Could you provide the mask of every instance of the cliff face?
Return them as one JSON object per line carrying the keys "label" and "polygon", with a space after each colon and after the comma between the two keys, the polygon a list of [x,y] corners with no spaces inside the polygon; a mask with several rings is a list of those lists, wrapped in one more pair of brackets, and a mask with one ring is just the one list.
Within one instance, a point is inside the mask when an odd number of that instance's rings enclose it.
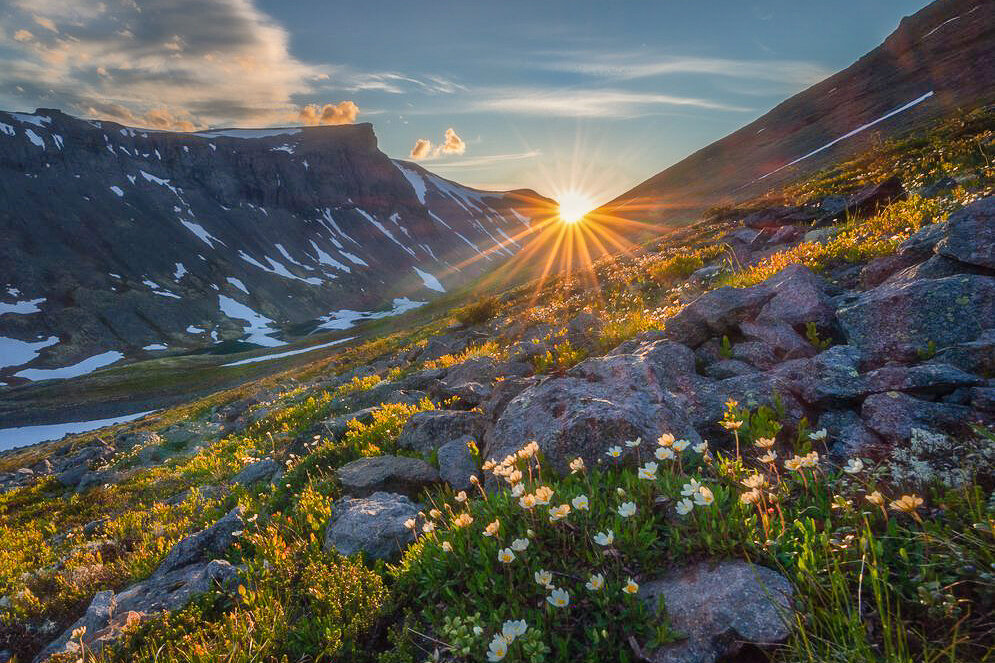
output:
{"label": "cliff face", "polygon": [[109,360],[177,348],[192,349],[231,339],[276,346],[279,329],[304,328],[339,309],[372,310],[399,298],[418,300],[464,282],[521,248],[513,239],[527,229],[540,198],[531,192],[481,192],[444,180],[410,163],[393,161],[380,151],[371,125],[181,133],[138,130],[107,122],[87,121],[43,108],[34,114],[0,113],[0,321],[0,381],[36,377],[23,368],[65,366],[99,355]]}
{"label": "cliff face", "polygon": [[603,212],[641,221],[672,224],[690,221],[708,207],[742,200],[777,187],[858,153],[877,135],[893,135],[959,108],[969,109],[995,101],[995,69],[990,65],[995,57],[995,3],[978,0],[938,0],[905,20],[881,45],[844,70],[781,103],[764,116],[659,173],[606,205]]}

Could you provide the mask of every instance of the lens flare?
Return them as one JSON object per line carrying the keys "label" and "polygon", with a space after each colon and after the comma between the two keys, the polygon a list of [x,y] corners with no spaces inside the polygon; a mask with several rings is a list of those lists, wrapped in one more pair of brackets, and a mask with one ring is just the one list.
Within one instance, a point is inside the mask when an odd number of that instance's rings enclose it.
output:
{"label": "lens flare", "polygon": [[570,190],[558,196],[558,212],[560,219],[567,223],[575,223],[581,220],[585,215],[596,207],[596,203],[588,196],[581,192],[574,190]]}

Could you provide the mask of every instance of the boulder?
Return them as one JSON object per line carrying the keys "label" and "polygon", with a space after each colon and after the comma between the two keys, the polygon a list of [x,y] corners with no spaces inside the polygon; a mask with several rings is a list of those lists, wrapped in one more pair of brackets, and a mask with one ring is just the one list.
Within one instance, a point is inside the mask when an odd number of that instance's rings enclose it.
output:
{"label": "boulder", "polygon": [[387,492],[415,496],[428,486],[439,481],[439,474],[433,467],[423,460],[414,458],[385,455],[358,459],[339,468],[336,473],[344,492],[348,495],[356,497],[365,497],[375,492]]}
{"label": "boulder", "polygon": [[473,487],[471,476],[479,476],[477,464],[469,445],[478,442],[469,436],[464,436],[446,443],[440,447],[437,454],[440,477],[456,491],[469,490]]}
{"label": "boulder", "polygon": [[947,277],[967,272],[974,271],[973,267],[949,258],[938,255],[933,255],[926,260],[896,272],[887,278],[884,282],[889,284],[896,283],[907,283],[923,279],[934,279]]}
{"label": "boulder", "polygon": [[407,520],[417,518],[422,507],[403,495],[384,492],[377,492],[362,498],[347,498],[337,501],[325,533],[324,546],[326,550],[335,550],[346,557],[361,551],[373,559],[389,559],[395,557],[402,549],[415,540],[415,533],[404,525]]}
{"label": "boulder", "polygon": [[486,458],[501,460],[527,442],[536,441],[553,470],[566,474],[570,461],[580,455],[590,465],[604,460],[606,448],[639,437],[650,442],[666,431],[694,441],[700,439],[687,416],[683,401],[668,389],[688,387],[699,377],[694,375],[694,356],[687,347],[664,341],[646,344],[633,354],[613,355],[586,360],[569,371],[567,376],[548,379],[524,391],[511,401],[486,438]]}
{"label": "boulder", "polygon": [[852,303],[840,309],[837,314],[848,342],[858,348],[870,360],[880,362],[890,359],[907,360],[926,350],[932,341],[938,349],[970,341],[977,337],[979,330],[990,327],[995,315],[995,277],[966,274],[936,279],[927,279],[904,283],[885,284],[862,294]]}
{"label": "boulder", "polygon": [[938,243],[947,235],[948,223],[944,221],[926,225],[899,245],[897,255],[916,259],[922,261],[932,256]]}
{"label": "boulder", "polygon": [[186,537],[173,546],[153,575],[160,575],[204,559],[208,557],[221,555],[228,550],[235,538],[234,533],[243,529],[242,515],[245,510],[241,507],[235,507],[210,527]]}
{"label": "boulder", "polygon": [[472,358],[450,367],[441,381],[445,387],[451,390],[471,382],[488,384],[498,378],[517,377],[527,376],[533,374],[533,367],[529,364],[522,362],[503,362],[486,356]]}
{"label": "boulder", "polygon": [[843,463],[849,458],[865,454],[871,448],[881,443],[881,438],[867,427],[855,411],[849,409],[824,411],[818,418],[816,427],[826,429],[830,455],[836,462]]}
{"label": "boulder", "polygon": [[604,324],[602,320],[594,314],[582,311],[568,322],[566,328],[566,337],[573,347],[590,351],[597,348],[599,337]]}
{"label": "boulder", "polygon": [[779,361],[809,357],[816,354],[816,349],[807,339],[802,337],[791,325],[785,322],[743,322],[740,326],[741,333],[748,339],[763,342],[770,348]]}
{"label": "boulder", "polygon": [[794,619],[792,612],[793,587],[785,577],[775,571],[743,561],[735,560],[716,563],[703,562],[681,569],[660,579],[642,583],[638,594],[652,613],[661,603],[666,607],[671,628],[687,637],[642,654],[652,663],[711,663],[719,658],[736,654],[746,642],[763,646],[784,641],[789,636]]}
{"label": "boulder", "polygon": [[995,271],[995,196],[990,196],[966,206],[949,217],[946,237],[936,245],[936,250],[938,254],[958,261]]}
{"label": "boulder", "polygon": [[761,341],[745,341],[747,342],[736,343],[732,348],[732,359],[747,363],[761,370],[768,370],[777,364],[778,360],[776,359],[774,349],[766,343]]}
{"label": "boulder", "polygon": [[269,481],[281,468],[280,464],[273,459],[269,458],[265,458],[250,464],[244,468],[229,480],[234,485],[243,485],[248,486],[264,480]]}
{"label": "boulder", "polygon": [[721,239],[726,242],[733,242],[742,244],[746,246],[750,246],[759,234],[759,231],[751,228],[741,227],[729,232]]}
{"label": "boulder", "polygon": [[788,325],[800,331],[804,331],[807,324],[812,321],[824,336],[834,335],[837,331],[837,323],[834,306],[825,290],[825,282],[808,268],[801,265],[791,265],[755,287],[765,288],[773,292],[773,296],[764,304],[756,317],[755,322],[771,326]]}
{"label": "boulder", "polygon": [[475,439],[482,439],[485,427],[485,420],[482,413],[471,411],[441,410],[430,410],[414,414],[403,427],[398,439],[398,445],[402,448],[409,449],[423,453],[430,453],[449,441],[467,435]]}
{"label": "boulder", "polygon": [[707,366],[704,370],[705,375],[712,379],[719,380],[748,374],[757,372],[757,368],[743,361],[735,359],[722,359]]}
{"label": "boulder", "polygon": [[802,237],[805,231],[800,227],[792,225],[788,225],[777,229],[769,239],[767,243],[774,246],[791,243]]}
{"label": "boulder", "polygon": [[783,206],[763,209],[752,213],[745,217],[742,222],[745,227],[755,229],[777,228],[798,223],[808,223],[820,216],[816,210],[797,206]]}
{"label": "boulder", "polygon": [[880,436],[884,441],[895,444],[908,442],[913,428],[939,433],[963,431],[973,415],[971,409],[965,406],[939,402],[925,401],[903,393],[891,391],[868,396],[861,407],[861,416],[866,426]]}
{"label": "boulder", "polygon": [[975,340],[956,344],[939,351],[931,361],[949,364],[968,372],[981,375],[995,375],[995,329],[986,329]]}
{"label": "boulder", "polygon": [[488,422],[493,423],[503,412],[509,402],[516,396],[527,388],[532,386],[539,382],[539,378],[535,377],[511,378],[495,382],[488,399],[481,404],[481,408]]}
{"label": "boulder", "polygon": [[850,217],[860,217],[872,215],[881,208],[896,200],[902,199],[906,195],[901,181],[898,177],[894,176],[877,183],[868,185],[848,197],[845,208],[837,213]]}
{"label": "boulder", "polygon": [[700,346],[710,338],[724,335],[735,329],[741,321],[753,319],[774,294],[770,289],[764,287],[738,288],[724,286],[705,293],[687,306],[667,321],[665,331],[669,339],[693,348]]}

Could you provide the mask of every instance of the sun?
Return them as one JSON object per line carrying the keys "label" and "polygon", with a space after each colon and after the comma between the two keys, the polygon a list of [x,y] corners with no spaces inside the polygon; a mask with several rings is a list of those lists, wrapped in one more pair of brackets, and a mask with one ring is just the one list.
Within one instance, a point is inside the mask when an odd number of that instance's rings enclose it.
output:
{"label": "sun", "polygon": [[558,215],[564,222],[572,224],[581,220],[585,215],[596,207],[596,203],[587,195],[578,191],[568,191],[558,196]]}

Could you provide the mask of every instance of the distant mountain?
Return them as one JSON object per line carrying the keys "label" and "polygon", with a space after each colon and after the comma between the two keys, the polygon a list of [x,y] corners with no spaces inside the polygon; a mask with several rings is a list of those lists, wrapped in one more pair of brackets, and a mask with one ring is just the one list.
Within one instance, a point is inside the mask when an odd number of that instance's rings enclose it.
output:
{"label": "distant mountain", "polygon": [[229,129],[191,133],[152,131],[72,117],[55,110],[40,109],[33,114],[0,113],[0,375],[0,383],[73,375],[125,358],[141,358],[168,349],[193,349],[238,339],[264,346],[281,344],[282,332],[346,327],[350,320],[387,305],[399,310],[470,280],[518,250],[537,210],[554,204],[531,191],[483,192],[443,179],[412,163],[392,160],[379,150],[371,124],[275,129]]}
{"label": "distant mountain", "polygon": [[995,102],[995,3],[990,0],[938,0],[903,21],[881,45],[844,70],[781,103],[764,116],[682,160],[605,205],[598,213],[649,223],[675,224],[689,222],[708,207],[742,200],[784,185],[864,150],[875,135],[893,135],[960,108],[968,109]]}

